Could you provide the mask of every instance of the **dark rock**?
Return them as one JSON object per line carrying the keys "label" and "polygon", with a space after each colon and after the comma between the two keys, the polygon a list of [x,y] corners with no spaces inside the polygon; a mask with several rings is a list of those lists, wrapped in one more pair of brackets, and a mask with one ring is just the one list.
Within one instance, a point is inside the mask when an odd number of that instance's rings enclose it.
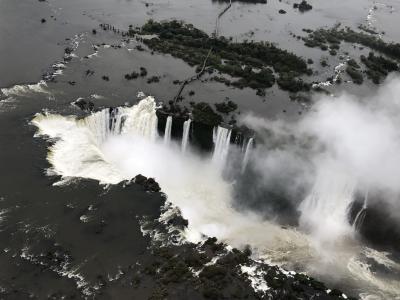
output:
{"label": "dark rock", "polygon": [[137,184],[142,186],[146,191],[153,192],[158,192],[161,190],[157,182],[152,178],[148,178],[140,174],[134,178],[134,182]]}
{"label": "dark rock", "polygon": [[80,98],[73,102],[73,106],[74,105],[80,108],[81,110],[86,111],[93,111],[94,107],[94,103],[90,101],[87,101],[82,98]]}
{"label": "dark rock", "polygon": [[140,51],[144,51],[144,48],[140,45],[138,45],[134,48],[136,48],[136,50]]}
{"label": "dark rock", "polygon": [[69,55],[73,53],[73,49],[69,47],[68,47],[64,49],[64,53],[68,55]]}
{"label": "dark rock", "polygon": [[154,83],[158,83],[160,81],[160,77],[158,76],[150,76],[152,77],[148,78],[147,83],[149,84]]}
{"label": "dark rock", "polygon": [[86,70],[85,74],[87,75],[85,76],[90,76],[94,75],[95,71],[89,70],[90,69]]}
{"label": "dark rock", "polygon": [[188,220],[187,220],[180,216],[175,216],[175,217],[171,219],[168,221],[168,225],[171,225],[175,227],[181,227],[186,228],[188,225]]}
{"label": "dark rock", "polygon": [[304,12],[308,11],[312,9],[312,6],[311,5],[307,3],[308,2],[304,0],[300,3],[295,3],[293,6],[294,8],[299,9],[300,12]]}
{"label": "dark rock", "polygon": [[124,79],[131,80],[138,78],[139,74],[137,72],[133,71],[132,73],[128,74],[127,73],[124,77],[126,78]]}
{"label": "dark rock", "polygon": [[147,69],[144,67],[140,67],[140,76],[143,77],[147,76]]}

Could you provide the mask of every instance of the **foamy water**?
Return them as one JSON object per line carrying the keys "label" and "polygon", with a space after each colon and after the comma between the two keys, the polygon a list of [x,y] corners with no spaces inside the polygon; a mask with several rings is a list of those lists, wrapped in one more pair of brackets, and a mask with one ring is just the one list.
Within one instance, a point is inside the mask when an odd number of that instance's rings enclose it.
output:
{"label": "foamy water", "polygon": [[27,95],[31,93],[47,93],[46,89],[47,87],[47,83],[43,80],[35,84],[17,85],[13,86],[9,88],[2,88],[1,90],[2,94],[6,97],[18,96],[22,96]]}
{"label": "foamy water", "polygon": [[[194,242],[201,240],[205,236],[214,236],[234,247],[243,247],[249,244],[254,250],[254,255],[268,262],[289,267],[295,265],[299,266],[309,273],[326,275],[327,270],[339,279],[348,280],[348,284],[359,288],[370,296],[376,288],[380,290],[376,294],[390,295],[399,298],[400,291],[399,283],[379,279],[360,258],[368,255],[396,269],[400,268],[386,256],[361,246],[352,234],[352,226],[346,221],[345,208],[352,200],[352,184],[345,180],[333,186],[329,183],[330,174],[321,176],[321,182],[316,183],[313,192],[303,203],[300,209],[304,211],[301,221],[304,228],[318,228],[314,223],[327,224],[319,230],[307,230],[303,233],[295,228],[283,228],[273,222],[265,220],[255,213],[237,211],[233,206],[233,183],[223,178],[222,172],[229,148],[230,131],[224,128],[218,128],[215,133],[216,152],[208,157],[200,157],[185,147],[185,155],[182,154],[182,146],[171,141],[166,143],[158,136],[157,129],[156,105],[153,97],[147,97],[135,106],[101,111],[80,120],[72,116],[65,116],[50,114],[39,114],[31,121],[38,129],[37,135],[44,136],[56,141],[49,149],[48,159],[52,167],[49,173],[62,175],[64,179],[80,177],[96,179],[105,184],[114,184],[126,179],[130,179],[139,174],[155,178],[172,203],[180,209],[184,218],[189,219],[189,227],[185,234],[187,239]],[[327,243],[319,244],[314,241],[321,241],[320,236],[325,234],[331,243],[329,249],[324,249]],[[324,198],[328,205],[315,199],[324,197],[327,190],[331,198]],[[335,201],[336,196],[341,201]]]}

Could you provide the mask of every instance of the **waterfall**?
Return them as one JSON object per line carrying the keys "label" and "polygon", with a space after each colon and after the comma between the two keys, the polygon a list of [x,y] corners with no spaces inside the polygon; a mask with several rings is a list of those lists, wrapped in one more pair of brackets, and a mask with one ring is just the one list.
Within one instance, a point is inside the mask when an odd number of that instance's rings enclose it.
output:
{"label": "waterfall", "polygon": [[215,127],[213,127],[213,143],[215,144],[216,143],[217,135],[217,128]]}
{"label": "waterfall", "polygon": [[122,108],[109,108],[90,115],[84,119],[77,121],[83,127],[87,127],[94,136],[94,141],[98,146],[102,144],[109,136],[113,135],[120,134],[126,118],[127,117]]}
{"label": "waterfall", "polygon": [[151,140],[155,140],[157,136],[157,124],[158,120],[156,114],[156,105],[153,97],[148,97],[131,107],[123,107],[104,109],[101,111],[94,113],[83,119],[77,120],[78,126],[88,128],[92,134],[97,145],[101,145],[109,136],[124,134],[135,134],[150,138]]}
{"label": "waterfall", "polygon": [[231,135],[231,130],[229,129],[218,126],[218,128],[213,130],[214,150],[212,160],[215,163],[220,167],[223,167],[224,165],[229,151]]}
{"label": "waterfall", "polygon": [[171,137],[172,121],[172,116],[168,116],[167,119],[165,128],[164,139],[164,144],[168,145],[170,143]]}
{"label": "waterfall", "polygon": [[58,140],[49,150],[47,158],[52,166],[51,171],[66,178],[71,177],[93,178],[105,182],[117,183],[123,179],[119,171],[107,161],[104,157],[102,149],[104,144],[111,139],[122,135],[126,136],[128,140],[135,136],[139,136],[154,141],[157,137],[157,126],[156,105],[153,97],[148,97],[131,107],[124,107],[103,109],[84,118],[80,119],[76,117],[53,114],[37,114],[31,123],[38,128],[37,134]]}
{"label": "waterfall", "polygon": [[242,163],[242,172],[243,174],[245,170],[249,159],[249,155],[253,146],[253,138],[249,138],[244,155],[244,157]]}
{"label": "waterfall", "polygon": [[131,133],[140,135],[148,138],[153,141],[158,137],[157,128],[158,119],[156,113],[156,104],[154,98],[150,96],[140,101],[137,105],[128,108],[124,108],[124,112],[127,116],[122,129],[122,133]]}
{"label": "waterfall", "polygon": [[319,243],[333,243],[342,237],[351,235],[353,231],[352,227],[348,220],[348,211],[350,206],[354,199],[354,191],[356,184],[347,173],[345,170],[337,166],[334,162],[322,159],[320,163],[316,176],[315,184],[311,192],[303,201],[300,205],[299,209],[301,213],[300,218],[300,226],[311,234],[314,240]]}
{"label": "waterfall", "polygon": [[185,153],[187,148],[189,137],[190,127],[191,123],[191,119],[189,119],[185,121],[183,127],[183,132],[181,148],[183,153]]}
{"label": "waterfall", "polygon": [[360,228],[363,223],[364,219],[365,219],[367,206],[368,202],[368,189],[365,195],[363,205],[360,210],[357,214],[355,218],[352,226],[354,230],[355,231],[359,231]]}

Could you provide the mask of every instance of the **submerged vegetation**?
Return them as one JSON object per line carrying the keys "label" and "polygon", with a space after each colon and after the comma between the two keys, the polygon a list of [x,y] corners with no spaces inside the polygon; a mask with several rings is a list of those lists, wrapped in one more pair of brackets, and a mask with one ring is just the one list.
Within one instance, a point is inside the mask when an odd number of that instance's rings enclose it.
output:
{"label": "submerged vegetation", "polygon": [[237,104],[230,100],[229,100],[225,102],[217,103],[215,104],[216,110],[221,113],[228,114],[236,110],[238,106],[237,105]]}
{"label": "submerged vegetation", "polygon": [[371,51],[367,57],[363,55],[360,57],[362,62],[367,68],[366,73],[368,78],[372,80],[375,84],[379,84],[390,72],[399,71],[399,67],[397,63],[382,56],[378,56],[374,55]]}
{"label": "submerged vegetation", "polygon": [[195,66],[200,70],[205,58],[209,54],[206,65],[209,71],[215,70],[233,77],[234,81],[226,79],[224,83],[240,88],[250,87],[257,90],[259,94],[263,95],[263,89],[270,88],[276,81],[282,89],[293,92],[310,90],[310,85],[299,78],[305,75],[311,75],[312,71],[304,59],[294,54],[279,48],[270,42],[250,42],[246,41],[239,43],[223,37],[216,38],[207,34],[191,25],[177,21],[163,22],[157,22],[150,20],[141,28],[140,33],[145,34],[157,35],[157,37],[142,40],[151,50],[169,54],[182,59],[190,65]]}
{"label": "submerged vegetation", "polygon": [[324,51],[329,49],[330,52],[339,50],[343,41],[344,42],[361,45],[384,55],[377,56],[371,51],[368,56],[362,55],[361,54],[360,59],[366,69],[363,71],[358,63],[354,59],[350,59],[347,63],[346,73],[351,77],[354,83],[359,84],[363,84],[363,73],[376,84],[379,84],[390,72],[399,71],[399,67],[396,61],[400,61],[400,43],[388,43],[377,37],[363,32],[356,32],[350,28],[340,29],[337,26],[331,29],[319,29],[314,31],[309,29],[303,29],[304,32],[308,33],[308,36],[303,38],[305,45],[312,48],[317,47]]}
{"label": "submerged vegetation", "polygon": [[[266,4],[267,2],[267,0],[232,0],[232,2],[238,2],[251,3],[255,4],[257,3]],[[230,0],[211,0],[214,2],[230,2]]]}
{"label": "submerged vegetation", "polygon": [[359,85],[363,83],[363,76],[361,72],[354,67],[350,66],[347,66],[346,71],[346,72],[352,79],[355,84],[359,84]]}
{"label": "submerged vegetation", "polygon": [[131,80],[138,78],[139,74],[137,72],[133,71],[132,73],[128,74],[127,73],[124,77],[126,78],[124,79]]}
{"label": "submerged vegetation", "polygon": [[324,29],[322,28],[314,31],[309,29],[303,29],[304,32],[308,33],[308,36],[303,38],[306,46],[311,47],[318,47],[323,50],[329,47],[331,49],[339,49],[340,45],[342,41],[354,44],[359,44],[398,60],[400,59],[400,43],[388,43],[377,37],[361,32],[357,32],[347,27],[343,29],[339,29],[337,25],[336,27],[329,29]]}
{"label": "submerged vegetation", "polygon": [[304,0],[299,3],[294,3],[293,6],[295,9],[299,9],[300,12],[305,12],[311,10],[312,10],[313,7],[308,3],[306,3],[308,2]]}

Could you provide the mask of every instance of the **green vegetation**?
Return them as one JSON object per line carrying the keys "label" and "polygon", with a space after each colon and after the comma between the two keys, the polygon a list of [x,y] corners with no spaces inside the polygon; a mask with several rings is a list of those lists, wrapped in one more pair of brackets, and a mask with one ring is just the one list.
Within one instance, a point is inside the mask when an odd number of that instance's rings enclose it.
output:
{"label": "green vegetation", "polygon": [[311,84],[303,82],[303,80],[301,79],[296,78],[296,77],[289,73],[284,73],[278,80],[278,85],[284,90],[285,90],[296,93],[302,91],[309,91],[311,87]]}
{"label": "green vegetation", "polygon": [[221,113],[227,114],[236,110],[238,106],[233,101],[229,100],[230,101],[220,103],[216,103],[215,106],[217,111]]}
{"label": "green vegetation", "polygon": [[[255,4],[257,3],[266,4],[267,2],[267,0],[232,0],[232,2],[238,2],[251,3]],[[214,2],[228,2],[229,4],[230,0],[211,0]]]}
{"label": "green vegetation", "polygon": [[364,31],[370,34],[378,35],[377,34],[379,33],[374,30],[362,24],[361,23],[358,27],[359,29]]}
{"label": "green vegetation", "polygon": [[131,80],[138,78],[139,74],[137,72],[133,71],[132,73],[128,74],[127,73],[124,77],[126,78],[124,79]]}
{"label": "green vegetation", "polygon": [[390,72],[399,71],[399,67],[397,63],[382,56],[376,56],[371,51],[367,57],[363,55],[360,57],[362,62],[367,68],[366,75],[367,73],[368,78],[372,80],[375,84],[379,84]]}
{"label": "green vegetation", "polygon": [[160,80],[159,76],[150,76],[152,77],[148,78],[147,83],[149,84],[154,83],[158,83]]}
{"label": "green vegetation", "polygon": [[361,72],[355,68],[351,66],[347,66],[346,71],[346,72],[352,79],[355,84],[359,84],[359,85],[363,83],[363,76]]}
{"label": "green vegetation", "polygon": [[[207,61],[206,67],[209,69],[214,69],[238,79],[229,83],[238,88],[250,87],[257,90],[269,88],[276,82],[275,76],[279,75],[278,80],[278,85],[283,89],[290,91],[308,90],[308,84],[299,84],[299,77],[305,75],[311,75],[312,73],[304,59],[277,47],[271,43],[265,42],[251,42],[245,41],[241,43],[236,43],[224,37],[216,38],[208,36],[207,34],[191,25],[177,21],[163,22],[161,23],[150,20],[141,28],[141,34],[155,34],[159,38],[144,39],[144,42],[151,50],[170,54],[183,60],[192,66],[196,66],[200,69],[210,49],[213,49]],[[295,87],[290,86],[293,83]]]}
{"label": "green vegetation", "polygon": [[[341,29],[337,26],[331,29],[319,29],[314,31],[307,29],[302,30],[309,35],[303,39],[307,47],[318,47],[322,50],[330,49],[330,53],[336,55],[337,51],[340,47],[341,43],[344,42],[355,44],[359,44],[381,53],[386,56],[377,56],[371,51],[367,57],[363,55],[359,58],[366,68],[364,72],[375,84],[379,84],[391,72],[399,71],[398,63],[393,60],[400,60],[400,43],[388,43],[377,37],[363,32],[356,32],[349,28]],[[351,77],[354,83],[359,84],[363,84],[363,73],[360,69],[360,65],[353,59],[351,59],[347,62],[348,66],[346,69],[347,74]]]}
{"label": "green vegetation", "polygon": [[147,69],[144,67],[140,67],[140,76],[143,77],[147,76]]}
{"label": "green vegetation", "polygon": [[208,125],[215,126],[221,123],[222,121],[222,117],[216,113],[214,111],[208,103],[202,102],[199,103],[193,103],[192,106],[192,113],[194,121]]}
{"label": "green vegetation", "polygon": [[359,69],[360,67],[358,63],[353,59],[351,59],[347,61],[347,65],[356,69]]}
{"label": "green vegetation", "polygon": [[306,3],[308,2],[304,0],[300,3],[294,3],[293,6],[294,8],[299,9],[300,12],[304,12],[308,11],[312,9],[312,6],[308,3]]}
{"label": "green vegetation", "polygon": [[[286,275],[279,267],[255,262],[251,259],[251,251],[249,246],[242,250],[234,249],[227,250],[225,244],[219,243],[215,237],[209,237],[206,241],[196,244],[187,243],[173,246],[165,246],[158,242],[152,245],[146,255],[151,256],[140,264],[135,264],[125,270],[124,279],[129,282],[137,289],[150,289],[152,293],[149,299],[245,299],[310,299],[314,298],[333,299],[344,298],[341,291],[328,289],[323,283],[303,274]],[[265,294],[256,292],[251,285],[251,281],[247,272],[243,270],[243,266],[254,268],[254,272],[262,275],[262,279],[269,288]],[[146,224],[148,230],[155,228],[163,230],[157,220]],[[180,224],[181,221],[170,220],[169,222]],[[355,298],[345,297],[352,300]]]}
{"label": "green vegetation", "polygon": [[319,47],[322,49],[327,47],[338,50],[342,41],[349,43],[353,43],[359,44],[398,60],[400,60],[400,43],[387,43],[381,39],[375,36],[370,35],[362,32],[357,32],[347,27],[344,29],[340,29],[337,27],[330,29],[320,29],[313,31],[307,29],[303,29],[303,31],[308,33],[308,37],[302,38],[306,46],[311,47]]}

